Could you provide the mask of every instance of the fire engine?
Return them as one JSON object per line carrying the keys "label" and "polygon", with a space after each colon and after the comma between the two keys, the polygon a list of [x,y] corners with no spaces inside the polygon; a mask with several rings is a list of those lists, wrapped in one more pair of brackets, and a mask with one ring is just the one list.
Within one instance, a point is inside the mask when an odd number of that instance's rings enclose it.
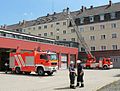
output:
{"label": "fire engine", "polygon": [[110,58],[107,58],[103,57],[103,59],[97,60],[96,59],[92,54],[89,48],[89,47],[83,38],[83,37],[78,28],[78,27],[75,22],[73,18],[74,16],[75,18],[74,14],[72,17],[69,11],[69,8],[67,8],[66,11],[67,11],[68,19],[70,23],[75,31],[79,42],[79,45],[80,43],[83,48],[84,48],[87,55],[87,59],[84,65],[84,68],[102,68],[106,69],[111,68],[113,67],[113,63],[112,63]]}
{"label": "fire engine", "polygon": [[52,75],[56,70],[57,72],[58,65],[58,61],[57,54],[53,52],[49,52],[45,51],[47,52],[39,51],[41,52],[35,51],[31,52],[26,52],[14,53],[10,53],[10,60],[9,64],[10,62],[10,67],[12,70],[14,72],[18,74],[21,73],[30,74],[31,72],[35,72],[39,75],[44,75],[46,72],[48,75]]}
{"label": "fire engine", "polygon": [[104,57],[99,59],[98,62],[95,58],[91,57],[87,57],[89,58],[87,59],[85,65],[84,63],[84,68],[95,68],[104,69],[108,69],[113,68],[113,63],[111,62],[111,58],[104,58]]}

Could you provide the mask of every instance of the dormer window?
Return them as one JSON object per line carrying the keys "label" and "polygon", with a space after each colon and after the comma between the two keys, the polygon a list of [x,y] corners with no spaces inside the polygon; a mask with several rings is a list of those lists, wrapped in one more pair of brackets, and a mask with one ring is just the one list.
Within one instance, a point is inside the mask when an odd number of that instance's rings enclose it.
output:
{"label": "dormer window", "polygon": [[94,22],[94,16],[90,16],[89,18],[90,22]]}
{"label": "dormer window", "polygon": [[80,23],[83,24],[84,22],[84,18],[80,18]]}
{"label": "dormer window", "polygon": [[110,12],[111,19],[115,19],[116,18],[116,14],[117,13],[113,12],[111,14]]}
{"label": "dormer window", "polygon": [[101,21],[104,20],[104,14],[102,14],[101,13],[100,18]]}

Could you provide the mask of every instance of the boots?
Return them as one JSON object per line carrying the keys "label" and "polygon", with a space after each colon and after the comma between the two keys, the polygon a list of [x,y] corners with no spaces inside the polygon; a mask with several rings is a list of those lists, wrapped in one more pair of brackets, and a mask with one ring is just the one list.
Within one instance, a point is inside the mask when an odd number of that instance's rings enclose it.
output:
{"label": "boots", "polygon": [[79,83],[77,83],[76,87],[79,87]]}
{"label": "boots", "polygon": [[83,87],[84,87],[84,86],[83,82],[80,87],[80,88]]}
{"label": "boots", "polygon": [[76,89],[75,86],[70,85],[70,88],[75,89]]}

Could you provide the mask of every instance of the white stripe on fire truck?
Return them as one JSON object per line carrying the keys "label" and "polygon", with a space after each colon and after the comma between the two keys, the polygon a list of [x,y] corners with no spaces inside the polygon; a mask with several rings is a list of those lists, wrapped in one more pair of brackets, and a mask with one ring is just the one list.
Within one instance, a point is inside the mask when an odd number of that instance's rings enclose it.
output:
{"label": "white stripe on fire truck", "polygon": [[21,55],[18,55],[19,61],[21,62],[22,66],[26,66],[25,65],[24,61]]}
{"label": "white stripe on fire truck", "polygon": [[15,58],[19,66],[21,67],[21,64],[18,57],[16,56],[18,55],[14,55]]}

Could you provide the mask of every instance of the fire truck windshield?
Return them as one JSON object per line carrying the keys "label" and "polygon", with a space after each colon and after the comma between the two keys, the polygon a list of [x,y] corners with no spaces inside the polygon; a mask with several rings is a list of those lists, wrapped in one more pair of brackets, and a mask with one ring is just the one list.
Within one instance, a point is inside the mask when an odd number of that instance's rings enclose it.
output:
{"label": "fire truck windshield", "polygon": [[50,60],[57,60],[57,58],[56,54],[49,54],[48,57]]}

